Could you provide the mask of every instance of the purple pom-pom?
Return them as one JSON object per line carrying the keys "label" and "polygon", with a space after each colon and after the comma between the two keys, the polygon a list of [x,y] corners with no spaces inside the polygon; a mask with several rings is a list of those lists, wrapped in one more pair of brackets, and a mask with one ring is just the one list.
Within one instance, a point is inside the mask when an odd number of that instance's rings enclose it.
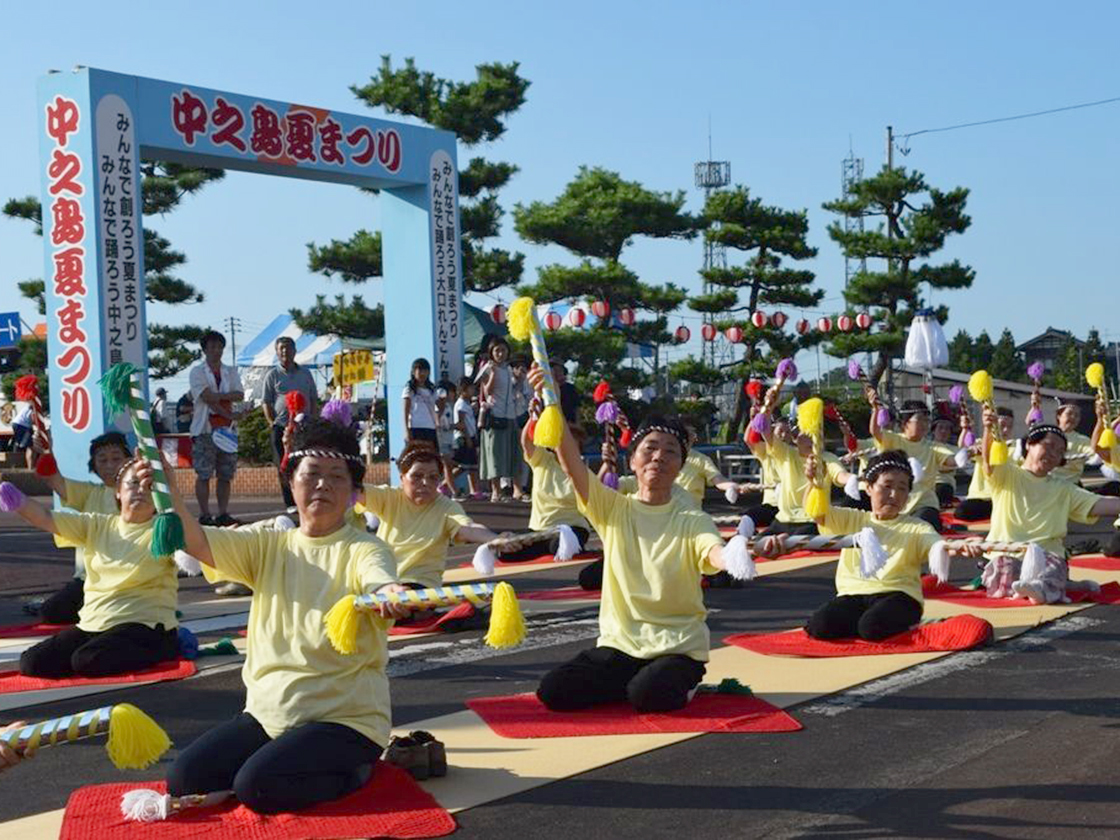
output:
{"label": "purple pom-pom", "polygon": [[974,446],[976,442],[976,438],[974,433],[970,430],[966,430],[964,437],[964,446],[969,447]]}
{"label": "purple pom-pom", "polygon": [[965,389],[963,385],[954,385],[949,390],[948,394],[950,402],[955,405],[959,405],[963,399]]}
{"label": "purple pom-pom", "polygon": [[333,398],[327,402],[323,406],[320,413],[322,418],[335,423],[344,428],[350,428],[352,421],[352,414],[350,404],[342,400]]}
{"label": "purple pom-pom", "polygon": [[851,358],[848,362],[847,370],[849,378],[854,381],[858,381],[863,378],[863,370],[857,361]]}
{"label": "purple pom-pom", "polygon": [[771,421],[769,415],[763,413],[759,413],[750,421],[750,428],[761,435],[768,434],[771,430]]}
{"label": "purple pom-pom", "polygon": [[613,472],[607,472],[602,477],[602,482],[605,486],[617,491],[619,484],[619,479],[617,474]]}
{"label": "purple pom-pom", "polygon": [[596,411],[596,422],[602,424],[609,424],[617,423],[619,416],[619,409],[617,404],[612,400],[600,403]]}
{"label": "purple pom-pom", "polygon": [[889,409],[884,407],[880,407],[877,412],[877,423],[880,427],[884,427],[890,424],[891,416]]}
{"label": "purple pom-pom", "polygon": [[781,359],[777,366],[776,375],[779,379],[792,380],[797,378],[797,368],[792,358]]}
{"label": "purple pom-pom", "polygon": [[1035,362],[1030,365],[1027,370],[1027,373],[1030,378],[1036,382],[1042,379],[1045,371],[1044,365],[1040,362]]}
{"label": "purple pom-pom", "polygon": [[1115,422],[1114,420],[1113,427],[1114,433],[1120,435],[1120,418],[1119,416]]}
{"label": "purple pom-pom", "polygon": [[1026,420],[1028,426],[1043,422],[1044,418],[1042,411],[1038,408],[1032,408],[1028,414]]}
{"label": "purple pom-pom", "polygon": [[23,505],[26,500],[24,493],[14,484],[7,482],[0,482],[0,511],[8,513],[18,511]]}

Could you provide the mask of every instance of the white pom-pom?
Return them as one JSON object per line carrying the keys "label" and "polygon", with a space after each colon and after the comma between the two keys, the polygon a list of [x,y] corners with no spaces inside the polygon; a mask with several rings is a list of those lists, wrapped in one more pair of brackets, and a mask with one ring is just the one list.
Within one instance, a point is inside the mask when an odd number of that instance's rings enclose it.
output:
{"label": "white pom-pom", "polygon": [[741,518],[737,527],[737,534],[742,536],[747,539],[751,538],[756,532],[756,524],[750,515],[744,514]]}
{"label": "white pom-pom", "polygon": [[1109,480],[1120,480],[1120,473],[1112,465],[1103,462],[1100,466],[1102,476]]}
{"label": "white pom-pom", "polygon": [[914,457],[909,457],[908,461],[913,477],[914,484],[920,483],[924,477],[924,469],[921,463]]}
{"label": "white pom-pom", "polygon": [[739,490],[737,485],[733,484],[725,489],[724,494],[726,501],[730,504],[737,504],[739,497]]}
{"label": "white pom-pom", "polygon": [[1023,461],[1026,457],[1024,440],[1021,438],[1017,438],[1015,444],[1013,458],[1016,461]]}
{"label": "white pom-pom", "polygon": [[362,514],[366,524],[367,531],[373,532],[377,531],[380,525],[380,521],[376,514],[369,511],[366,511]]}
{"label": "white pom-pom", "polygon": [[860,573],[863,578],[872,578],[885,566],[888,556],[874,530],[869,525],[853,536],[854,545],[860,549]]}
{"label": "white pom-pom", "polygon": [[731,577],[737,580],[750,581],[756,577],[757,569],[746,540],[742,535],[736,535],[724,546],[723,557],[725,568]]}
{"label": "white pom-pom", "polygon": [[478,546],[472,559],[472,565],[475,570],[481,574],[485,575],[489,575],[493,574],[496,563],[496,555],[489,543],[483,543]]}
{"label": "white pom-pom", "polygon": [[191,577],[199,576],[202,572],[200,560],[182,550],[176,550],[174,553],[174,560],[175,564],[180,571]]}
{"label": "white pom-pom", "polygon": [[273,522],[273,529],[277,531],[284,531],[294,529],[296,525],[293,519],[286,515],[280,515],[275,518]]}
{"label": "white pom-pom", "polygon": [[939,540],[934,544],[929,553],[928,562],[931,573],[936,576],[939,583],[946,583],[949,581],[950,571],[950,557],[947,544],[944,540]]}
{"label": "white pom-pom", "polygon": [[1046,553],[1037,543],[1032,543],[1028,546],[1023,558],[1019,581],[1024,582],[1038,580],[1044,574],[1046,563]]}
{"label": "white pom-pom", "polygon": [[559,532],[558,547],[554,559],[558,562],[571,560],[580,550],[580,544],[578,538],[571,527],[565,524],[562,524],[557,527]]}
{"label": "white pom-pom", "polygon": [[954,455],[954,462],[958,469],[963,469],[968,465],[971,456],[968,448],[961,447]]}
{"label": "white pom-pom", "polygon": [[1103,473],[1104,464],[1103,460],[1098,453],[1095,452],[1086,459],[1086,465],[1090,467],[1094,467],[1101,466]]}
{"label": "white pom-pom", "polygon": [[856,501],[861,499],[859,484],[859,479],[857,475],[851,474],[846,481],[844,487],[844,493],[850,498]]}
{"label": "white pom-pom", "polygon": [[137,789],[129,791],[122,796],[120,806],[121,812],[125,819],[143,822],[153,822],[167,820],[171,797],[151,789]]}

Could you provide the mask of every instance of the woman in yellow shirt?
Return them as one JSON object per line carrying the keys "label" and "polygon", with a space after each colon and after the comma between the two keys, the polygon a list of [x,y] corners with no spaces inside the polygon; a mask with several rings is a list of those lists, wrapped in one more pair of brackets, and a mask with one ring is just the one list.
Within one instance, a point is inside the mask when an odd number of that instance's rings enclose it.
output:
{"label": "woman in yellow shirt", "polygon": [[177,570],[171,558],[155,559],[150,554],[152,523],[155,510],[148,487],[142,485],[140,461],[131,460],[119,469],[115,492],[121,510],[118,515],[53,511],[31,500],[23,499],[15,512],[34,527],[53,534],[83,549],[87,573],[78,626],[66,629],[22,652],[19,671],[28,676],[57,679],[73,676],[99,677],[141,670],[179,655],[176,612]]}
{"label": "woman in yellow shirt", "polygon": [[[1120,444],[1109,447],[1100,447],[1100,438],[1104,431],[1109,425],[1108,410],[1107,405],[1098,397],[1096,407],[1097,421],[1091,437],[1091,445],[1102,460],[1102,470],[1108,478],[1110,473],[1116,473],[1120,468]],[[1120,530],[1117,530],[1104,550],[1105,555],[1111,557],[1120,557]],[[1114,522],[1114,528],[1120,529],[1120,517]]]}
{"label": "woman in yellow shirt", "polygon": [[248,652],[242,674],[246,687],[246,709],[231,721],[216,726],[181,752],[167,773],[168,792],[174,796],[232,790],[244,806],[264,814],[292,811],[339,798],[367,783],[390,733],[390,698],[386,671],[388,618],[405,616],[406,608],[384,604],[378,616],[363,617],[371,632],[360,632],[356,655],[344,656],[333,650],[324,630],[325,613],[343,596],[398,590],[394,557],[383,541],[354,526],[348,512],[352,494],[362,488],[364,465],[355,433],[320,417],[301,423],[293,436],[286,472],[299,513],[299,528],[284,531],[202,528],[186,511],[179,493],[172,494],[183,521],[188,552],[199,560],[209,580],[233,580],[253,589],[248,628]]}
{"label": "woman in yellow shirt", "polygon": [[[976,462],[966,497],[957,507],[954,514],[959,520],[976,521],[990,519],[992,512],[991,490],[988,485],[986,473],[981,463],[979,448],[974,445]],[[996,411],[1003,441],[1009,441],[1014,426],[1014,415],[1010,408],[999,406]],[[966,440],[967,429],[962,420],[962,425],[957,444],[963,448]]]}

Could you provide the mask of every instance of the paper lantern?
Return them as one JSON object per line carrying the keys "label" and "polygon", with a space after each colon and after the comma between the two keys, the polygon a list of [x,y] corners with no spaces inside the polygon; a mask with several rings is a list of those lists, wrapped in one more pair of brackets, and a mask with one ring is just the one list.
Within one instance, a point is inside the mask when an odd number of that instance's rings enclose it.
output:
{"label": "paper lantern", "polygon": [[546,315],[544,321],[544,325],[548,330],[553,331],[559,329],[562,324],[562,319],[560,315],[554,311],[549,310]]}
{"label": "paper lantern", "polygon": [[731,326],[725,330],[724,334],[728,341],[735,343],[741,342],[743,337],[743,330],[738,326]]}
{"label": "paper lantern", "polygon": [[872,323],[872,316],[867,312],[861,312],[856,317],[856,324],[858,328],[864,330],[869,329]]}
{"label": "paper lantern", "polygon": [[610,305],[605,301],[596,301],[591,304],[591,310],[594,315],[601,320],[605,320],[610,315]]}
{"label": "paper lantern", "polygon": [[680,325],[675,331],[675,338],[678,344],[682,344],[689,341],[691,334],[689,328],[684,325]]}
{"label": "paper lantern", "polygon": [[804,335],[808,333],[810,329],[810,324],[809,320],[802,318],[797,321],[796,330],[800,335]]}
{"label": "paper lantern", "polygon": [[840,316],[837,320],[837,325],[841,332],[850,332],[853,328],[853,319],[849,316],[845,314]]}
{"label": "paper lantern", "polygon": [[832,322],[830,318],[826,317],[823,317],[817,320],[817,329],[821,332],[829,333],[832,329]]}
{"label": "paper lantern", "polygon": [[761,329],[767,326],[769,320],[764,311],[756,310],[751,317],[751,322],[755,328]]}
{"label": "paper lantern", "polygon": [[782,329],[787,321],[787,317],[784,312],[778,311],[773,314],[770,318],[770,321],[773,326],[778,329]]}
{"label": "paper lantern", "polygon": [[630,326],[634,324],[636,320],[636,315],[634,309],[627,307],[625,307],[619,310],[618,315],[619,321],[625,326]]}
{"label": "paper lantern", "polygon": [[717,330],[715,326],[711,324],[703,324],[701,333],[704,341],[713,341],[717,334]]}
{"label": "paper lantern", "polygon": [[506,320],[506,307],[499,303],[492,307],[490,314],[493,321],[498,324],[503,324]]}
{"label": "paper lantern", "polygon": [[928,370],[948,364],[949,356],[947,343],[942,329],[932,310],[923,309],[917,312],[912,320],[908,333],[904,356],[905,362],[910,367]]}
{"label": "paper lantern", "polygon": [[586,318],[586,311],[579,307],[572,307],[568,312],[566,318],[568,324],[572,327],[579,328],[584,325]]}

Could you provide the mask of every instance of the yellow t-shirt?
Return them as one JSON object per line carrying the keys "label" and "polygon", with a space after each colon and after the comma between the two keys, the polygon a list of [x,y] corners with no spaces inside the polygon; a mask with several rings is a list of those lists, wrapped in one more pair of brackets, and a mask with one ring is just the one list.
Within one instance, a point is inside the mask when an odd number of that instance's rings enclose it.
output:
{"label": "yellow t-shirt", "polygon": [[78,514],[55,510],[52,515],[56,529],[65,540],[84,549],[87,575],[84,586],[84,602],[79,614],[78,628],[90,632],[103,632],[123,623],[141,623],[153,629],[162,624],[165,631],[178,627],[175,614],[178,586],[177,569],[171,558],[155,559],[150,552],[152,520],[139,524],[130,524],[115,516],[93,513]]}
{"label": "yellow t-shirt", "polygon": [[967,498],[972,499],[991,499],[992,496],[986,472],[980,458],[973,456],[974,471],[969,486],[967,494]]}
{"label": "yellow t-shirt", "polygon": [[441,586],[449,544],[461,527],[471,525],[472,521],[458,502],[437,494],[434,500],[422,507],[412,503],[400,488],[365,484],[365,506],[382,520],[376,535],[389,546],[396,558],[397,575],[402,582],[418,583],[426,587]]}
{"label": "yellow t-shirt", "polygon": [[[674,482],[670,492],[673,499],[681,502],[691,507],[699,507],[694,496],[686,490],[681,485]],[[632,475],[618,477],[618,492],[632,496],[638,492],[638,484],[636,476]]]}
{"label": "yellow t-shirt", "polygon": [[[1076,482],[1080,480],[1086,465],[1086,460],[1083,456],[1072,460],[1068,460],[1066,465],[1054,468],[1050,474],[1056,479],[1069,482]],[[1074,455],[1090,456],[1096,451],[1091,445],[1090,438],[1076,431],[1066,432],[1067,444],[1066,454],[1068,458]]]}
{"label": "yellow t-shirt", "polygon": [[533,477],[532,484],[531,513],[529,524],[530,530],[542,530],[562,524],[590,530],[587,521],[578,511],[575,490],[570,480],[564,472],[555,455],[544,447],[535,447],[532,456],[524,456],[531,468]]}
{"label": "yellow t-shirt", "polygon": [[[877,443],[874,437],[870,437],[857,440],[857,451],[862,452],[871,449],[877,449]],[[866,456],[860,458],[858,462],[859,474],[865,473],[869,459],[870,458]]]}
{"label": "yellow t-shirt", "polygon": [[694,497],[698,504],[702,503],[707,485],[713,482],[720,473],[714,462],[704,454],[694,450],[690,450],[675,481]]}
{"label": "yellow t-shirt", "polygon": [[829,507],[820,530],[824,534],[851,534],[871,526],[888,555],[888,560],[882,569],[872,578],[863,578],[860,573],[860,551],[856,548],[848,548],[841,551],[836,574],[837,595],[870,595],[900,591],[923,603],[920,573],[931,549],[941,538],[928,523],[914,517],[903,515],[890,520],[880,520],[870,512],[846,508]]}
{"label": "yellow t-shirt", "polygon": [[710,640],[701,588],[701,575],[717,571],[707,560],[710,550],[724,544],[711,518],[700,509],[674,495],[666,505],[648,505],[631,496],[611,490],[597,481],[590,481],[587,503],[578,505],[602,539],[605,560],[600,609],[598,646],[614,648],[636,658],[649,659],[670,654],[682,654],[702,662],[709,659]]}
{"label": "yellow t-shirt", "polygon": [[[117,515],[119,510],[114,489],[101,482],[82,482],[69,479],[65,479],[64,495],[61,499],[63,506],[79,513],[98,513],[108,515]],[[75,547],[75,576],[85,579],[85,553],[82,547],[73,545],[55,534],[54,541],[58,548]]]}
{"label": "yellow t-shirt", "polygon": [[879,452],[900,449],[909,457],[913,457],[920,463],[923,470],[922,480],[914,484],[903,512],[908,514],[921,507],[931,507],[939,511],[940,505],[935,489],[941,465],[946,459],[955,455],[954,450],[946,445],[934,443],[926,439],[912,441],[896,432],[882,431],[882,441],[876,443]]}
{"label": "yellow t-shirt", "polygon": [[326,537],[307,537],[297,529],[284,531],[205,528],[215,567],[202,566],[208,581],[229,580],[245,584],[253,590],[248,626],[247,656],[242,672],[247,694],[245,707],[272,739],[307,722],[328,722],[348,726],[382,746],[388,743],[391,709],[386,666],[388,658],[387,633],[390,622],[364,612],[356,654],[345,656],[334,651],[326,635],[325,615],[341,597],[372,592],[396,580],[395,559],[387,546],[377,538],[347,524]]}
{"label": "yellow t-shirt", "polygon": [[[759,476],[759,483],[764,484],[772,484],[777,483],[776,473],[770,463],[770,459],[768,453],[762,457],[758,457],[760,467]],[[777,491],[773,489],[765,489],[762,495],[762,504],[778,507],[778,498]]]}
{"label": "yellow t-shirt", "polygon": [[993,466],[988,479],[992,494],[993,508],[989,539],[995,541],[1037,542],[1045,551],[1065,557],[1064,541],[1070,520],[1091,524],[1098,520],[1090,512],[1100,497],[1066,480],[1055,478],[1053,472],[1041,478],[1012,463]]}
{"label": "yellow t-shirt", "polygon": [[802,507],[808,486],[808,482],[804,474],[804,460],[796,448],[775,437],[765,446],[772,471],[772,476],[779,485],[777,492],[777,520],[784,523],[795,523],[808,522],[809,518]]}

